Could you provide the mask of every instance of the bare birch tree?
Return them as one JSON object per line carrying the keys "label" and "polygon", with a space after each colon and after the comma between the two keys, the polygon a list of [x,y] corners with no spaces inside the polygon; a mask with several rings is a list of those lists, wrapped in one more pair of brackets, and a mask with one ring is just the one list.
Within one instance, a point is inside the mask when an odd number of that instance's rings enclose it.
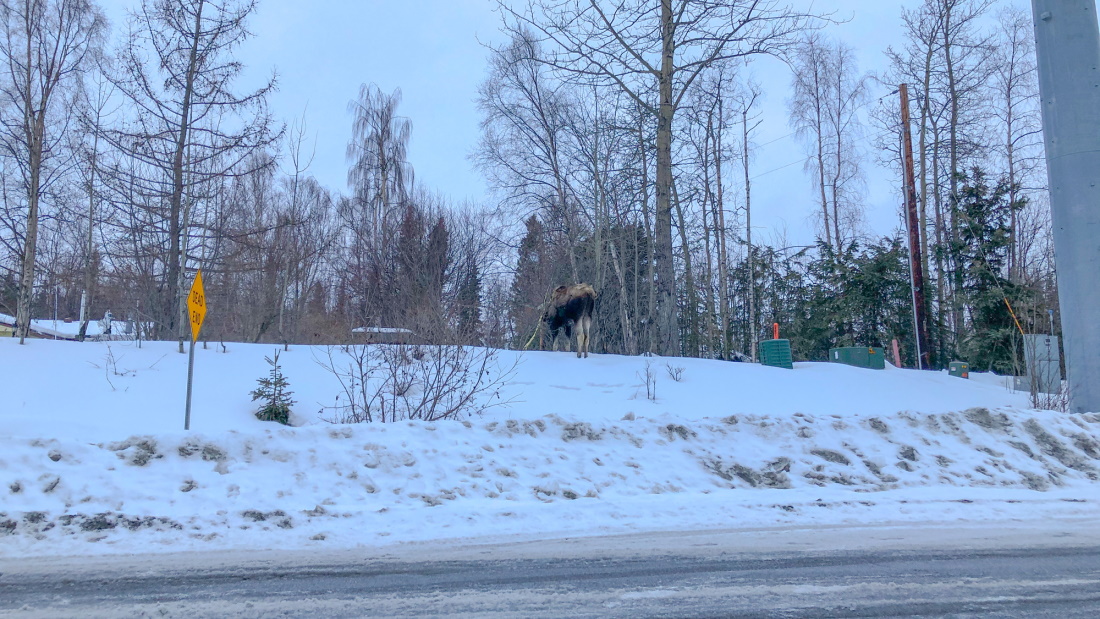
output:
{"label": "bare birch tree", "polygon": [[348,184],[353,196],[340,202],[337,210],[343,226],[347,289],[356,306],[354,319],[360,323],[356,326],[372,325],[387,317],[382,315],[392,309],[393,301],[388,285],[396,276],[397,230],[410,203],[414,170],[406,158],[412,128],[411,121],[397,112],[402,97],[399,89],[390,94],[383,93],[377,86],[364,84],[357,99],[350,102],[348,108],[353,117],[352,136],[347,148],[347,158],[349,163]]}
{"label": "bare birch tree", "polygon": [[809,16],[770,0],[734,0],[720,3],[703,0],[660,0],[657,4],[645,0],[568,2],[557,0],[529,0],[523,8],[514,9],[501,1],[506,30],[514,34],[529,28],[548,49],[544,62],[580,80],[618,88],[643,108],[656,122],[656,198],[654,259],[656,268],[658,352],[665,355],[679,355],[672,225],[673,196],[673,126],[676,112],[695,79],[716,62],[758,54],[785,52],[795,33],[805,28]]}
{"label": "bare birch tree", "polygon": [[732,178],[725,167],[735,151],[727,142],[727,130],[733,131],[736,104],[734,92],[738,87],[736,75],[727,63],[711,73],[700,85],[695,103],[695,122],[703,133],[695,144],[700,153],[700,166],[704,184],[703,201],[704,237],[705,245],[709,245],[709,237],[713,235],[713,264],[711,257],[711,248],[707,248],[707,271],[716,271],[707,279],[716,278],[716,299],[712,302],[717,340],[712,344],[715,358],[729,359],[732,341],[730,328],[732,303],[729,288],[730,256],[728,244],[732,230],[726,223],[726,179]]}
{"label": "bare birch tree", "polygon": [[548,235],[564,240],[573,280],[578,280],[580,276],[577,265],[577,241],[579,234],[578,207],[573,178],[575,169],[584,163],[568,157],[577,125],[568,89],[562,84],[552,79],[543,61],[544,55],[529,31],[513,32],[513,40],[507,45],[493,51],[490,61],[490,75],[479,89],[478,105],[482,113],[482,135],[474,159],[494,186],[503,192],[502,201],[518,211],[516,220],[523,220],[534,211],[538,213]]}
{"label": "bare birch tree", "polygon": [[98,7],[88,0],[4,0],[0,5],[0,68],[4,75],[0,95],[4,109],[0,124],[0,144],[18,171],[26,212],[25,226],[22,231],[22,260],[17,308],[17,332],[22,345],[29,332],[31,317],[31,299],[34,288],[37,244],[42,197],[66,167],[64,160],[72,157],[72,152],[66,143],[66,133],[73,118],[81,73],[93,52],[97,51],[106,26],[104,18]]}
{"label": "bare birch tree", "polygon": [[813,183],[820,197],[822,224],[826,243],[839,249],[854,238],[861,215],[860,195],[863,181],[860,146],[863,135],[860,114],[866,101],[866,76],[858,73],[852,50],[842,43],[828,40],[816,32],[806,37],[796,50],[793,67],[792,96],[789,102],[791,123],[797,134],[807,140],[810,151],[806,166],[812,173]]}
{"label": "bare birch tree", "polygon": [[101,73],[93,84],[86,87],[86,103],[81,118],[82,129],[85,136],[81,149],[82,162],[80,171],[87,196],[86,235],[84,241],[84,273],[83,292],[78,339],[82,341],[86,337],[90,314],[90,307],[94,300],[96,285],[96,274],[99,269],[100,256],[96,246],[96,225],[102,200],[99,185],[101,181],[99,174],[102,165],[100,147],[100,137],[109,111],[113,90]]}
{"label": "bare birch tree", "polygon": [[756,291],[756,272],[752,228],[751,187],[750,166],[752,158],[751,145],[751,135],[762,121],[759,114],[753,114],[753,109],[763,94],[758,85],[750,80],[735,92],[735,101],[740,116],[741,134],[740,155],[743,175],[744,193],[745,232],[748,304],[747,313],[748,335],[747,342],[752,360],[756,361],[756,343],[760,337]]}
{"label": "bare birch tree", "polygon": [[239,96],[230,89],[244,67],[231,56],[251,34],[246,28],[246,20],[256,9],[256,0],[143,0],[137,12],[131,15],[130,29],[118,53],[118,68],[112,82],[135,107],[135,115],[117,128],[104,132],[104,139],[114,148],[138,162],[134,176],[119,178],[118,182],[137,186],[161,220],[166,222],[167,251],[156,317],[161,338],[177,337],[181,354],[188,327],[186,315],[187,271],[193,263],[188,261],[189,219],[195,200],[209,194],[205,188],[224,178],[252,173],[246,161],[270,165],[271,158],[250,158],[251,154],[274,143],[283,133],[267,111],[266,98],[276,87],[274,76],[258,89]]}
{"label": "bare birch tree", "polygon": [[[997,45],[995,53],[992,86],[997,102],[994,107],[994,115],[1000,126],[1002,141],[999,151],[1004,158],[1003,164],[1009,184],[1009,203],[1016,204],[1024,187],[1046,184],[1036,172],[1042,172],[1041,125],[1039,117],[1036,63],[1034,52],[1034,36],[1031,14],[1018,7],[1007,7],[998,14]],[[1013,209],[1010,214],[1011,238],[1008,257],[1008,280],[1015,282],[1019,280],[1021,267],[1026,261],[1025,257],[1028,239],[1020,243],[1019,213]]]}
{"label": "bare birch tree", "polygon": [[387,95],[374,84],[362,84],[358,99],[349,103],[348,109],[353,115],[353,137],[347,148],[347,157],[351,165],[348,174],[348,183],[354,197],[367,211],[371,234],[382,234],[400,214],[399,210],[408,197],[413,181],[413,172],[406,155],[411,132],[411,121],[396,114],[401,100],[400,88]]}

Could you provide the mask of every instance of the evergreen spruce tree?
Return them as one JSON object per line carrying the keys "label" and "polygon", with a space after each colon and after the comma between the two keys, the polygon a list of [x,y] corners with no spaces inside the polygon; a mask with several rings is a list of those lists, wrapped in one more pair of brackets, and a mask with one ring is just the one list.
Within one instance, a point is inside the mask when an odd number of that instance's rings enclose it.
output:
{"label": "evergreen spruce tree", "polygon": [[481,308],[481,281],[478,267],[476,261],[471,258],[467,262],[466,270],[458,291],[458,325],[459,335],[463,343],[480,343],[480,336],[482,325],[480,316]]}
{"label": "evergreen spruce tree", "polygon": [[912,347],[912,319],[906,255],[899,238],[885,238],[877,243],[851,241],[838,248],[820,241],[815,252],[806,249],[783,259],[770,252],[761,252],[756,262],[755,272],[765,283],[758,296],[764,323],[779,322],[782,336],[791,340],[792,350],[797,360],[825,361],[830,348],[841,346],[887,346],[896,337],[908,355]]}
{"label": "evergreen spruce tree", "polygon": [[513,279],[509,311],[515,330],[514,348],[522,348],[530,338],[538,323],[540,310],[539,305],[547,299],[551,286],[550,272],[551,268],[550,249],[546,243],[543,225],[537,216],[533,215],[525,221],[526,233],[520,243],[514,280]]}
{"label": "evergreen spruce tree", "polygon": [[962,353],[973,369],[1009,373],[1014,372],[1013,346],[1018,330],[1006,301],[1017,309],[1032,295],[1032,290],[1007,280],[1007,260],[1011,240],[1010,215],[1024,207],[1023,198],[1012,204],[1009,199],[1010,185],[1003,178],[991,187],[982,169],[974,168],[969,175],[961,177],[961,192],[953,204],[959,221],[959,238],[950,248],[956,261],[964,271],[963,292],[969,311],[967,329],[962,338]]}
{"label": "evergreen spruce tree", "polygon": [[396,272],[389,291],[390,299],[390,306],[381,326],[406,328],[423,335],[422,331],[423,325],[418,324],[420,315],[429,305],[428,283],[429,271],[425,244],[426,224],[423,214],[414,204],[407,203],[395,240],[396,250]]}
{"label": "evergreen spruce tree", "polygon": [[447,331],[443,308],[444,285],[448,278],[448,274],[451,269],[450,250],[450,233],[443,217],[439,217],[427,233],[424,248],[424,270],[422,282],[423,290],[422,295],[423,301],[418,322],[425,336],[433,336],[438,341]]}
{"label": "evergreen spruce tree", "polygon": [[277,348],[273,357],[264,357],[271,367],[268,377],[258,379],[259,387],[251,392],[253,402],[260,399],[265,403],[256,413],[257,418],[264,421],[275,421],[288,426],[291,408],[296,402],[289,397],[293,394],[288,388],[289,384],[283,375],[279,363],[279,352]]}
{"label": "evergreen spruce tree", "polygon": [[899,237],[883,238],[880,242],[870,244],[861,251],[854,261],[852,275],[846,285],[844,294],[850,304],[855,345],[880,346],[889,349],[892,339],[898,339],[906,359],[916,356],[909,277],[908,254]]}

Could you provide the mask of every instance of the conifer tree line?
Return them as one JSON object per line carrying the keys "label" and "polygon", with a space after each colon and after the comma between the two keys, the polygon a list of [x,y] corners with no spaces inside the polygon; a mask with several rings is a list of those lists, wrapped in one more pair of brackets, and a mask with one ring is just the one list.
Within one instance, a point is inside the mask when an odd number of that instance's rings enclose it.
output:
{"label": "conifer tree line", "polygon": [[[140,324],[144,337],[180,341],[187,337],[186,292],[196,269],[202,267],[210,307],[203,338],[251,342],[336,343],[351,341],[353,327],[406,328],[422,341],[523,348],[536,336],[543,303],[557,284],[587,281],[599,292],[593,351],[748,360],[778,322],[797,359],[823,360],[831,346],[901,346],[904,364],[915,364],[914,318],[902,204],[898,83],[909,87],[930,362],[934,368],[960,358],[978,369],[1020,371],[1020,332],[1047,332],[1049,309],[1057,310],[1030,15],[1020,8],[987,0],[914,0],[899,11],[905,37],[885,51],[884,72],[864,73],[830,16],[799,11],[777,1],[630,0],[615,2],[500,1],[502,44],[491,47],[478,95],[482,137],[470,157],[493,191],[486,204],[457,203],[418,180],[406,154],[416,121],[401,114],[401,94],[366,82],[348,108],[347,187],[324,187],[311,173],[314,148],[306,119],[277,119],[266,103],[279,84],[275,75],[252,91],[240,87],[237,53],[258,0],[138,0],[124,23],[109,26],[93,0],[1,0],[0,5],[0,312],[16,317],[22,339],[30,317],[79,318],[84,295],[91,320],[107,311]],[[769,181],[757,164],[761,118],[781,103],[805,156],[805,181],[814,192],[804,211],[815,220],[816,244],[800,247],[752,222],[770,206],[753,200],[755,188]],[[897,228],[883,238],[870,234],[865,223],[868,175],[882,167],[897,180]],[[754,58],[779,56],[792,68],[789,93],[767,93],[752,79]]]}

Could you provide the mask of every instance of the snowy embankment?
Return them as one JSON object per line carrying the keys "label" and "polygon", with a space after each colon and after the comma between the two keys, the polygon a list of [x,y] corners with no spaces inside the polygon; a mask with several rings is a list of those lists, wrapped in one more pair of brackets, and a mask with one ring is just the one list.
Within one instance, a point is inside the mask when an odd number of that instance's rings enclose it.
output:
{"label": "snowy embankment", "polygon": [[518,364],[500,393],[509,404],[464,421],[334,425],[318,419],[318,410],[333,403],[340,386],[320,365],[328,351],[294,346],[280,357],[298,403],[294,429],[256,421],[249,395],[273,347],[234,344],[197,351],[192,432],[182,431],[186,359],[165,342],[133,345],[35,341],[24,347],[0,340],[6,385],[0,419],[0,554],[6,557],[252,548],[340,548],[432,539],[512,535],[527,539],[647,530],[1097,517],[1100,471],[1100,416],[1026,410],[1026,397],[988,382],[959,380],[945,374],[892,369],[874,371],[827,364],[799,364],[791,371],[739,363],[599,355],[583,361],[564,353],[501,353],[501,366]]}

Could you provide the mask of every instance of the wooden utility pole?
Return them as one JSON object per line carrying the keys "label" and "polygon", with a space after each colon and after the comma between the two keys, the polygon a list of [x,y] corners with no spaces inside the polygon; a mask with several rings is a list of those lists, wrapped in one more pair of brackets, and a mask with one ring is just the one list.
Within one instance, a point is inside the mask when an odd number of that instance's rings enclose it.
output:
{"label": "wooden utility pole", "polygon": [[931,356],[928,348],[927,327],[927,319],[925,313],[924,278],[921,257],[920,232],[915,184],[907,84],[900,84],[898,90],[900,95],[904,192],[906,205],[911,275],[911,281],[918,361],[917,365],[918,369],[927,369],[931,364]]}

